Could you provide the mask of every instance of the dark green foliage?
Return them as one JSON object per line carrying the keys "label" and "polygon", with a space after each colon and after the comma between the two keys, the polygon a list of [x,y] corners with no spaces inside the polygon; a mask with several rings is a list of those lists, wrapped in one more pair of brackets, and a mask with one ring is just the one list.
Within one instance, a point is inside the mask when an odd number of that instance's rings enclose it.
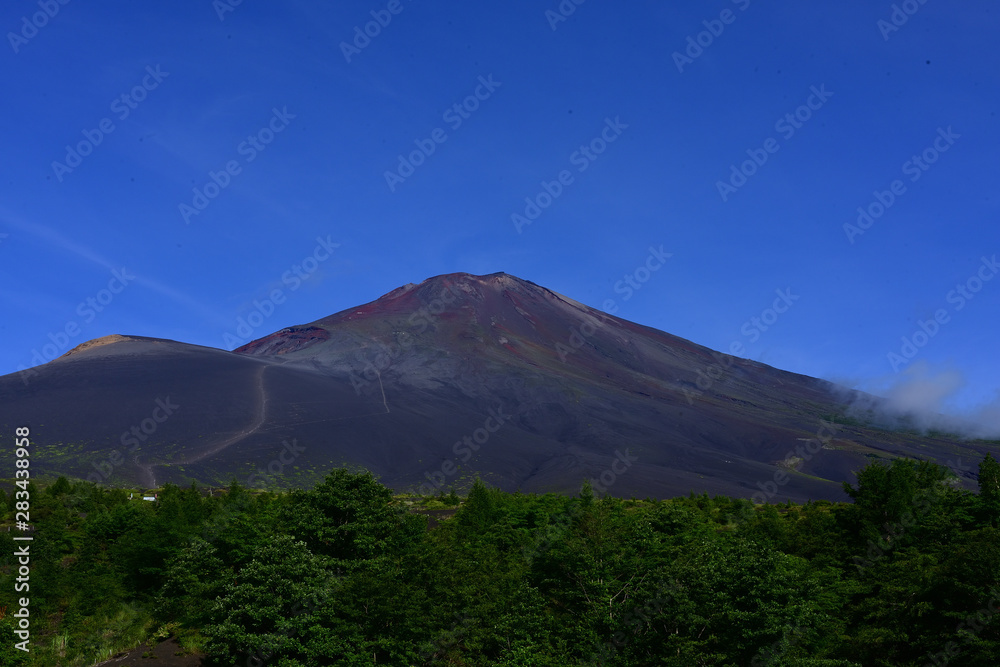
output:
{"label": "dark green foliage", "polygon": [[502,494],[499,490],[488,487],[481,480],[477,478],[469,492],[464,506],[456,518],[459,523],[473,533],[481,533],[489,529],[491,525],[498,521],[502,513]]}
{"label": "dark green foliage", "polygon": [[1000,527],[1000,464],[988,452],[979,466],[978,473],[980,511],[983,522],[994,527]]}
{"label": "dark green foliage", "polygon": [[14,619],[7,617],[0,619],[0,667],[16,667],[29,664],[29,653],[23,651],[15,647],[15,644],[22,641],[15,633]]}
{"label": "dark green foliage", "polygon": [[[39,516],[32,548],[33,665],[87,665],[128,647],[161,627],[201,646],[213,665],[410,665],[521,666],[620,665],[831,667],[1000,664],[1000,538],[995,519],[997,463],[989,456],[980,467],[980,495],[955,490],[942,467],[904,460],[860,470],[852,504],[821,502],[754,507],[748,500],[698,495],[670,500],[597,498],[586,483],[578,496],[507,494],[477,480],[454,517],[428,532],[425,517],[411,513],[370,475],[336,470],[314,489],[283,494],[251,493],[235,484],[225,493],[204,498],[197,489],[166,486],[154,503],[128,499],[128,493],[60,480],[33,497],[32,517]],[[13,608],[12,536],[0,531],[0,607]],[[0,666],[18,658],[7,643],[0,648]],[[0,618],[0,638],[8,641],[10,618]]]}
{"label": "dark green foliage", "polygon": [[857,489],[844,482],[844,489],[855,502],[844,515],[856,549],[864,548],[869,559],[882,556],[886,552],[914,542],[927,532],[926,528],[941,511],[947,488],[948,469],[925,461],[915,461],[907,459],[895,459],[889,465],[871,464],[857,474],[858,484]]}
{"label": "dark green foliage", "polygon": [[318,554],[345,561],[361,560],[382,555],[387,550],[417,537],[420,524],[415,518],[406,515],[390,505],[392,494],[387,488],[378,483],[370,473],[355,475],[345,470],[336,470],[312,491],[293,491],[285,509],[282,522],[288,532],[303,540],[310,550]]}
{"label": "dark green foliage", "polygon": [[221,593],[229,570],[220,558],[216,548],[198,536],[168,560],[162,588],[156,598],[156,615],[164,621],[175,620],[197,627],[203,627],[211,616],[206,601],[213,600]]}
{"label": "dark green foliage", "polygon": [[[226,664],[238,664],[254,658],[262,662],[278,656],[308,664],[309,642],[314,640],[313,626],[317,621],[317,608],[330,593],[331,585],[321,559],[310,552],[304,543],[285,534],[257,547],[248,565],[225,579],[220,592],[218,584],[210,588],[210,593],[222,592],[213,602],[209,615],[213,622],[203,629],[209,637],[207,650]],[[205,556],[199,565],[205,566]]]}
{"label": "dark green foliage", "polygon": [[60,476],[54,484],[46,489],[47,493],[53,496],[60,496],[69,493],[72,489],[71,485],[65,477]]}

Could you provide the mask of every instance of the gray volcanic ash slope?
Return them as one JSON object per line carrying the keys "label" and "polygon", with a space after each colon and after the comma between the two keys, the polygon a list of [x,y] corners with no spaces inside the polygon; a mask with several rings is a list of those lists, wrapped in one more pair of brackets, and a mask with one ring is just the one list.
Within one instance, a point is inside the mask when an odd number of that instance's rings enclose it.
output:
{"label": "gray volcanic ash slope", "polygon": [[873,458],[903,455],[941,460],[977,460],[983,450],[976,444],[848,425],[824,426],[824,418],[844,412],[843,393],[827,382],[721,354],[666,333],[602,313],[532,283],[501,273],[484,276],[449,274],[401,287],[370,303],[266,336],[231,352],[157,339],[117,336],[92,341],[37,369],[26,385],[18,374],[0,377],[0,425],[30,424],[36,444],[35,473],[68,474],[117,484],[225,483],[234,478],[252,485],[308,485],[334,466],[364,466],[396,490],[467,485],[475,474],[508,490],[576,492],[583,478],[592,478],[614,495],[667,497],[695,491],[780,500],[843,499],[840,483]]}

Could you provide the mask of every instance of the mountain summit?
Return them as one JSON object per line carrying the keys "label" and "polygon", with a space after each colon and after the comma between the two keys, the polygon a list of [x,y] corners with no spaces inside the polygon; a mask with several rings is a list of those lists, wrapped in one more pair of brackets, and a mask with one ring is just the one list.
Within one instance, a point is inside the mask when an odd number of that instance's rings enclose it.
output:
{"label": "mountain summit", "polygon": [[74,475],[108,483],[155,485],[165,482],[223,484],[234,478],[251,487],[307,485],[337,465],[369,468],[391,488],[429,492],[468,485],[475,476],[508,490],[576,492],[585,478],[599,491],[621,496],[664,497],[700,491],[766,500],[843,499],[841,484],[873,458],[913,455],[943,459],[964,451],[971,461],[978,453],[949,441],[828,422],[844,412],[843,391],[827,382],[721,354],[672,335],[604,313],[528,281],[501,272],[480,276],[457,272],[402,286],[371,302],[307,324],[285,328],[230,352],[159,339],[123,336],[94,340],[39,368],[27,387],[16,374],[0,377],[0,423],[31,423],[36,445],[35,471]]}

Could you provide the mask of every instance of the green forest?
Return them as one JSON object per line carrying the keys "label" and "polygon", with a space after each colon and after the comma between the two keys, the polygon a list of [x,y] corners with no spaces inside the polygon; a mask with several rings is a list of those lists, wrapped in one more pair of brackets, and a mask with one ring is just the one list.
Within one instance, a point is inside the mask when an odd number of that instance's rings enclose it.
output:
{"label": "green forest", "polygon": [[[65,480],[29,488],[34,528],[29,593],[14,593],[16,529],[0,532],[4,554],[0,564],[0,662],[4,665],[90,665],[146,641],[176,640],[181,651],[204,656],[205,666],[395,665],[530,666],[613,665],[838,667],[1000,665],[1000,621],[1000,465],[989,455],[979,463],[979,493],[961,490],[948,469],[929,462],[903,459],[870,464],[845,489],[853,502],[756,505],[747,500],[699,495],[665,500],[600,497],[585,483],[578,495],[505,493],[477,480],[466,496],[397,497],[370,474],[335,470],[313,489],[258,493],[233,484],[210,495],[194,487],[165,486],[154,503],[129,498],[129,491]],[[31,654],[16,650],[12,611],[24,594],[31,598]],[[0,497],[4,529],[14,523],[14,487]],[[428,517],[429,510],[449,508],[448,517]]]}

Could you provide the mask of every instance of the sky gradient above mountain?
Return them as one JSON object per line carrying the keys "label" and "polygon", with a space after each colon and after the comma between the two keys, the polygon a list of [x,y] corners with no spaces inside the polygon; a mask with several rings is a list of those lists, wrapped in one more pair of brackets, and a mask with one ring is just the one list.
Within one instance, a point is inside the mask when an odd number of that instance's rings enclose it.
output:
{"label": "sky gradient above mountain", "polygon": [[265,4],[224,0],[106,7],[47,0],[14,3],[3,8],[6,149],[0,176],[0,374],[35,365],[92,338],[122,332],[229,349],[290,325],[309,322],[373,299],[402,285],[457,270],[480,274],[505,271],[614,314],[729,353],[739,343],[742,357],[895,397],[904,405],[972,411],[997,398],[1000,234],[995,176],[1000,55],[987,45],[1000,28],[1000,14],[992,3],[847,2],[818,9],[787,1],[771,6],[746,0],[669,7],[660,3],[423,4],[408,1]]}

